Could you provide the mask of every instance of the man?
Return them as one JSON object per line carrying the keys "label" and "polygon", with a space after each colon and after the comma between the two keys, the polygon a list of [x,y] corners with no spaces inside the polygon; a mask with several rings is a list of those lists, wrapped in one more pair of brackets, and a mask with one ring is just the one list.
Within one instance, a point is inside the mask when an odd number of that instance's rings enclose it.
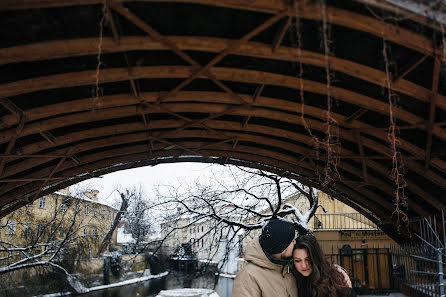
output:
{"label": "man", "polygon": [[297,289],[296,280],[291,272],[290,261],[292,257],[293,249],[295,242],[295,231],[293,225],[289,222],[282,219],[272,219],[265,225],[259,238],[254,239],[246,248],[245,259],[248,263],[236,276],[233,287],[232,297],[297,297]]}

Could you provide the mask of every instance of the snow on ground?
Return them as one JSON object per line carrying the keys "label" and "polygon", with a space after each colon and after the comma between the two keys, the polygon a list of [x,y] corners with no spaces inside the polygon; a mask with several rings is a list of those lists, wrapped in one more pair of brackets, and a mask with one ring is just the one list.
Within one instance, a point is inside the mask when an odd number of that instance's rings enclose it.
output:
{"label": "snow on ground", "polygon": [[228,278],[233,278],[233,279],[237,276],[234,274],[229,274],[219,273],[221,274],[215,273],[215,275],[220,275],[218,276]]}
{"label": "snow on ground", "polygon": [[[95,286],[96,287],[87,288],[81,293],[88,293],[94,291],[102,290],[110,288],[128,285],[146,281],[152,279],[156,278],[160,278],[168,275],[168,271],[155,275],[144,276],[120,282],[107,285]],[[61,292],[60,293],[56,293],[50,294],[33,296],[36,297],[55,297],[71,295],[71,292]],[[219,297],[217,296],[208,296],[211,297]]]}
{"label": "snow on ground", "polygon": [[163,290],[155,297],[219,297],[219,295],[212,290],[208,289],[190,288],[185,288],[181,289]]}

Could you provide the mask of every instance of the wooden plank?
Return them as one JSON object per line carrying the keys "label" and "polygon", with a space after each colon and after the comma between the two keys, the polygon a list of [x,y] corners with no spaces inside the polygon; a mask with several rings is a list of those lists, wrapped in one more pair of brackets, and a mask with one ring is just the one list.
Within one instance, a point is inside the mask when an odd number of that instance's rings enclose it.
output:
{"label": "wooden plank", "polygon": [[[85,164],[96,161],[96,160],[112,158],[118,156],[124,156],[130,154],[141,153],[145,153],[146,150],[145,145],[139,145],[131,148],[119,149],[113,150],[95,154],[84,158],[86,162]],[[282,154],[274,153],[269,150],[248,147],[239,145],[236,155],[242,153],[251,155],[251,159],[254,156],[259,156],[260,159],[264,158],[269,159],[273,159],[282,162],[287,162],[286,159],[289,161],[293,158],[284,156],[282,157],[278,157]],[[59,170],[61,174],[68,175],[65,170],[78,167],[79,166],[71,164],[65,163]],[[232,144],[224,144],[215,149],[217,151],[221,150],[223,152],[230,155],[226,150],[232,151]],[[47,168],[36,171],[34,174],[44,174],[49,171],[52,172],[52,168]],[[196,147],[201,144],[193,143],[182,143],[181,145],[188,147]],[[209,151],[204,151],[205,154],[211,155],[215,155],[214,149]],[[172,152],[163,150],[164,146],[158,145],[165,154],[172,154]],[[11,190],[16,187],[12,185],[7,185],[9,186],[1,190],[3,192],[9,188]],[[386,203],[391,204],[384,200],[379,202],[383,205]],[[288,166],[282,168],[288,169]],[[288,162],[290,164],[293,163]],[[302,167],[303,163],[300,167]]]}
{"label": "wooden plank", "polygon": [[[10,154],[15,145],[17,139],[22,136],[22,134],[26,120],[26,117],[23,116],[22,115],[19,123],[15,130],[15,134],[13,136],[10,140],[6,149],[5,154]],[[3,174],[4,168],[5,168],[6,160],[5,158],[2,158],[0,164],[0,178]]]}
{"label": "wooden plank", "polygon": [[[0,64],[11,63],[26,61],[44,60],[74,56],[93,55],[97,54],[97,38],[47,42],[0,49]],[[298,58],[300,62],[324,68],[324,56],[318,53],[302,50],[300,55],[297,49],[288,47],[281,47],[273,53],[268,45],[256,42],[248,42],[233,50],[235,54],[253,57],[295,62]],[[331,69],[338,71],[381,86],[386,87],[385,73],[376,69],[350,61],[328,56]],[[141,36],[121,37],[121,42],[118,46],[111,38],[103,38],[103,53],[136,50],[164,50],[169,48],[159,42]],[[180,49],[213,52],[220,52],[230,45],[233,40],[207,37],[186,37],[168,36]],[[403,79],[392,84],[392,89],[415,98],[424,102],[430,102],[430,90]],[[439,107],[446,110],[446,97],[439,95]]]}
{"label": "wooden plank", "polygon": [[[298,120],[298,116],[284,115],[278,112],[273,113],[265,111],[262,113],[260,110],[255,112],[261,116],[277,120],[288,121],[293,124]],[[446,184],[443,179],[430,172],[425,172],[425,170],[418,167],[413,167],[417,164],[406,161],[406,165],[417,172],[422,173],[430,178],[441,186],[445,186]],[[387,147],[368,139],[363,139],[363,144],[375,150],[382,152],[387,152],[388,155],[392,154]],[[95,115],[96,120],[100,119],[102,115],[109,114],[110,117],[115,117],[117,116],[116,112],[110,109],[98,111]],[[347,139],[353,142],[356,140],[353,137],[350,132],[340,129],[340,137]],[[131,106],[128,108],[119,108],[120,116],[124,117],[128,114],[133,114],[134,110]],[[189,111],[197,110],[196,104],[187,104],[183,106],[174,106],[180,110],[188,111],[184,107],[187,107]],[[324,127],[324,123],[311,120],[308,121],[317,129],[323,131]],[[217,113],[219,111],[211,108],[216,108],[216,106],[210,106],[206,104],[202,107],[199,108],[204,111]],[[286,133],[287,137],[290,137],[291,133],[287,131],[281,131],[279,132],[271,132],[271,135],[280,135]],[[85,121],[86,119],[84,115],[80,114],[75,116],[78,117],[80,121]],[[259,132],[265,133],[268,131],[263,127],[259,128]],[[64,123],[73,121],[69,121],[68,117],[64,118]],[[238,125],[235,123],[231,123],[227,125]],[[312,143],[309,139],[307,143]],[[236,126],[236,130],[240,126]],[[42,122],[39,126],[42,127]],[[385,174],[386,170],[382,173]]]}
{"label": "wooden plank", "polygon": [[[133,108],[119,108],[118,112],[111,109],[109,109],[106,111],[98,111],[95,115],[95,119],[98,120],[102,115],[108,115],[102,119],[110,118],[123,117],[127,114],[133,113]],[[299,121],[299,119],[290,115],[286,115],[284,116],[279,113],[271,114],[269,112],[263,111],[263,115],[260,111],[256,111],[256,113],[260,112],[259,115],[269,118],[273,119],[282,120],[286,120],[291,123],[295,123]],[[69,117],[77,118],[78,123],[88,121],[88,116],[80,114],[75,114],[77,115],[65,116],[63,122],[57,119],[49,120],[49,125],[52,121],[59,124],[75,124]],[[429,175],[430,178],[437,183],[442,186],[446,184],[443,179],[429,172],[427,174],[422,170],[418,167],[413,168],[412,164],[417,165],[414,163],[410,163],[408,160],[409,167],[415,171],[423,174],[424,175]],[[388,148],[375,142],[364,139],[364,145],[375,150],[379,150],[381,152],[389,152]],[[186,106],[188,106],[190,112],[197,108],[196,105],[187,104],[189,105],[175,105],[175,108],[178,108],[178,111],[182,110],[187,112],[187,109],[182,109]],[[348,139],[352,139],[351,135],[345,131],[340,130],[341,132],[340,137]],[[46,126],[42,123],[39,124],[41,125],[35,126],[36,132],[45,127]],[[219,112],[219,110],[212,110],[208,109],[207,112]],[[322,125],[317,122],[314,122],[315,127]],[[204,106],[199,108],[204,108],[205,111],[208,107]],[[4,134],[7,135],[6,131]],[[32,125],[29,126],[32,128]]]}
{"label": "wooden plank", "polygon": [[[67,103],[57,104],[29,110],[24,114],[32,121],[42,118],[48,118],[56,116],[59,113],[69,109],[73,112],[82,111],[89,111],[91,102],[91,98],[86,98]],[[230,104],[231,100],[226,94],[217,92],[194,92],[190,91],[186,92],[182,91],[177,97],[170,99],[175,102],[188,101],[196,101],[207,102],[212,99],[215,103]],[[257,106],[274,106],[275,108],[290,112],[301,109],[300,104],[278,99],[265,97],[260,97]],[[139,104],[140,101],[128,95],[124,94],[104,97],[104,108],[120,107],[128,105]],[[387,131],[383,129],[379,130],[360,122],[353,122],[350,124],[360,131],[364,133],[386,141],[387,139]],[[401,140],[401,148],[414,155],[413,159],[424,159],[425,151],[406,141]],[[305,108],[305,114],[309,114],[313,117],[323,120],[323,116],[324,110],[306,105]],[[154,102],[158,94],[155,92],[146,92],[141,95],[149,102]],[[437,166],[441,170],[446,168],[439,158],[430,160],[432,164]],[[342,126],[346,118],[340,115],[332,113],[333,118]],[[30,150],[24,147],[22,152],[32,154],[38,152],[35,150]],[[49,147],[45,144],[41,143],[36,147],[42,148]],[[245,100],[249,102],[249,96],[243,95],[239,96],[245,96]],[[381,157],[371,155],[371,159],[375,158],[378,159]],[[82,139],[76,136],[76,142]],[[2,120],[9,121],[5,116]],[[346,158],[351,157],[346,154]],[[89,135],[87,131],[85,135]]]}
{"label": "wooden plank", "polygon": [[[211,66],[207,66],[214,61],[209,62],[209,64],[203,67],[180,49],[176,44],[172,42],[167,38],[161,35],[149,25],[126,9],[122,7],[118,4],[111,0],[107,0],[108,5],[109,5],[124,17],[149,34],[153,38],[159,41],[164,44],[173,51],[179,56],[187,62],[193,66],[202,68],[193,74],[187,79],[185,80],[172,90],[165,95],[158,97],[157,103],[161,102],[166,98],[170,96],[174,95],[180,90],[187,85],[202,73],[206,75],[219,86],[227,92],[236,99],[239,100],[241,98],[236,95],[227,87],[212,75],[208,70]],[[265,23],[258,27],[261,27],[265,25]],[[218,55],[215,59],[213,60],[217,60]]]}
{"label": "wooden plank", "polygon": [[[369,17],[359,14],[330,6],[327,6],[327,13],[330,17],[329,22],[338,25],[372,34],[421,52],[425,54],[432,55],[434,51],[431,40],[422,35],[413,32],[392,24],[381,21],[373,17]],[[247,10],[275,14],[285,9],[289,9],[287,16],[295,17],[296,13],[291,5],[286,5],[282,0],[256,0],[244,1],[222,0],[190,0],[184,2]],[[102,0],[49,0],[45,1],[33,0],[18,1],[12,0],[4,0],[0,2],[0,10],[25,9],[29,8],[50,7],[80,5],[102,4]],[[320,20],[322,19],[321,11],[319,3],[308,3],[298,12],[298,16],[305,19]],[[152,0],[140,0],[139,1],[149,2]],[[131,0],[121,0],[118,2],[125,2]]]}
{"label": "wooden plank", "polygon": [[413,63],[408,65],[406,65],[406,67],[402,69],[402,73],[398,76],[393,79],[393,83],[394,83],[402,79],[403,78],[417,67],[429,56],[425,55]]}
{"label": "wooden plank", "polygon": [[[0,97],[5,97],[22,94],[28,92],[63,87],[67,87],[85,85],[91,84],[95,82],[95,71],[81,71],[83,72],[70,73],[58,75],[54,75],[4,84],[0,85]],[[296,89],[299,87],[298,78],[294,77],[251,70],[236,69],[219,67],[211,70],[217,78],[221,80],[235,81],[258,84],[265,83],[269,85],[281,86]],[[388,103],[338,87],[332,86],[331,91],[332,97],[387,116],[389,112]],[[132,67],[132,73],[134,78],[183,78],[193,73],[193,68],[185,66],[150,66],[146,67]],[[125,68],[116,68],[114,69],[103,69],[100,74],[100,83],[128,80],[128,70]],[[416,115],[399,108],[393,108],[394,117],[416,125],[424,120]],[[312,81],[304,80],[304,91],[325,95],[327,91],[324,84]],[[433,131],[434,135],[446,140],[446,130],[439,127],[434,127]]]}
{"label": "wooden plank", "polygon": [[356,129],[355,135],[357,140],[358,148],[361,157],[362,171],[363,180],[367,182],[368,178],[367,177],[367,167],[366,158],[363,147],[361,139],[361,135],[359,131],[357,130]]}
{"label": "wooden plank", "polygon": [[278,31],[272,43],[272,50],[273,52],[281,45],[283,38],[291,23],[292,19],[291,15],[290,17],[289,15],[286,21],[283,25],[280,31]]}
{"label": "wooden plank", "polygon": [[427,130],[426,152],[425,161],[425,168],[427,169],[429,166],[431,157],[432,141],[432,134],[435,118],[435,111],[437,103],[437,98],[439,81],[441,64],[441,57],[436,55],[434,62],[433,72],[432,85],[432,94],[430,103],[429,116],[429,120]]}

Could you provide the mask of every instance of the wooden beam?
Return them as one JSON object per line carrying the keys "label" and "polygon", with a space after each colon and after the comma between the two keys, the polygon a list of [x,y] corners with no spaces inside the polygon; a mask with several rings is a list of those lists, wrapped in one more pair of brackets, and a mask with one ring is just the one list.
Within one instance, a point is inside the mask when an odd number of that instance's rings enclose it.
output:
{"label": "wooden beam", "polygon": [[[88,110],[86,113],[75,114],[68,116],[63,116],[63,121],[54,117],[59,109],[62,113],[72,105],[63,104],[50,107],[39,108],[26,113],[27,117],[32,117],[39,114],[47,118],[54,118],[54,123],[58,124],[55,126],[46,124],[46,121],[36,125],[36,129],[34,133],[45,127],[47,129],[55,129],[63,127],[65,125],[72,125],[76,123],[89,122],[89,107],[90,102],[88,98],[72,104],[73,108],[73,112],[77,110]],[[121,104],[138,104],[138,100],[134,100],[130,97],[125,95],[109,96],[104,102],[111,102],[106,108],[116,107],[120,113],[115,113],[113,109],[109,109],[109,115],[104,118],[105,111],[101,111],[97,116],[103,119],[109,119],[129,116],[128,111],[130,112],[133,107],[123,108]],[[197,92],[183,92],[181,97],[176,97],[175,100],[195,100],[199,97],[204,102],[211,100],[224,103],[231,103],[230,99],[226,99],[225,95],[220,93],[208,92],[201,93]],[[298,104],[290,104],[288,101],[270,98],[262,97],[262,101],[259,102],[259,106],[272,106],[288,111],[292,111],[300,108]],[[360,126],[355,126],[362,132],[384,140],[385,142],[387,133],[383,130],[377,130],[361,123]],[[424,156],[425,152],[415,146],[403,141],[401,144],[403,149],[408,151],[417,156],[422,154]],[[306,112],[317,118],[323,113],[323,110],[306,106]],[[144,93],[145,100],[155,100],[157,93]],[[345,121],[345,117],[333,114],[337,122],[341,123]],[[158,109],[163,106],[154,105],[153,107]],[[9,132],[5,131],[3,135],[7,136]],[[35,116],[32,120],[38,120]],[[34,126],[29,123],[28,127]],[[61,140],[61,139],[58,140],[58,144]],[[53,120],[49,120],[51,123]]]}
{"label": "wooden beam", "polygon": [[18,178],[4,179],[0,179],[0,183],[5,183],[24,182],[43,181],[56,181],[68,179],[83,179],[83,177],[70,176],[66,176],[64,177],[45,177],[41,178],[37,177],[33,178]]}
{"label": "wooden beam", "polygon": [[432,140],[432,134],[435,118],[435,113],[437,98],[438,89],[440,72],[441,64],[441,60],[440,56],[436,56],[434,60],[433,74],[432,83],[432,95],[430,104],[429,115],[429,120],[427,128],[426,152],[425,161],[425,169],[429,168],[431,158]]}
{"label": "wooden beam", "polygon": [[365,155],[361,139],[361,135],[359,131],[360,130],[355,130],[355,135],[357,140],[358,148],[361,157],[362,169],[362,176],[364,180],[365,181],[367,182],[368,181],[367,172],[367,164]]}
{"label": "wooden beam", "polygon": [[23,116],[24,113],[22,109],[21,109],[15,104],[10,100],[8,98],[4,98],[0,100],[0,104],[5,108],[10,111],[13,115],[19,119]]}
{"label": "wooden beam", "polygon": [[[331,6],[327,6],[326,14],[330,16],[329,23],[368,33],[426,54],[431,55],[436,52],[432,44],[431,39],[407,29],[403,28],[397,24],[394,25],[371,16],[371,17]],[[281,0],[276,0],[266,1],[262,0],[246,1],[220,0],[189,0],[188,3],[194,3],[214,6],[276,14],[285,9],[287,10],[286,16],[296,17],[319,21],[323,16],[321,12],[320,4],[316,2],[308,3],[296,12],[291,5],[287,4]],[[43,2],[40,0],[28,0],[24,1],[6,0],[0,1],[0,10],[26,9],[30,8],[51,7],[79,5],[101,4],[104,0],[52,0]],[[130,0],[120,0],[120,2],[125,2]],[[429,23],[428,19],[425,23]]]}
{"label": "wooden beam", "polygon": [[[26,121],[26,117],[22,116],[21,117],[20,122],[18,126],[16,128],[14,136],[13,136],[9,142],[5,152],[5,154],[10,154],[15,145],[16,141],[21,135],[23,131],[24,126]],[[6,158],[2,158],[0,164],[0,177],[3,175],[3,171],[5,167],[6,162]]]}
{"label": "wooden beam", "polygon": [[[123,160],[122,162],[128,162],[131,158],[128,157],[130,156],[125,156],[126,152],[122,152],[121,150],[117,150],[116,155]],[[249,155],[242,156],[241,153],[236,153],[234,156],[235,158],[248,159],[256,158],[254,155],[248,156]],[[286,169],[290,168],[290,165],[286,165],[286,162],[280,165],[278,164],[270,164],[273,165],[279,166],[282,168]],[[263,151],[261,152],[253,148],[253,152],[257,152],[255,153],[261,155],[264,153],[271,153],[268,151]],[[135,156],[135,159],[139,159],[143,157],[142,156],[146,156],[145,153],[144,153],[139,156]],[[117,159],[113,159],[113,163],[110,164],[113,164],[121,162],[118,159]],[[269,158],[261,157],[260,157],[257,159],[265,161]],[[217,151],[215,151],[211,154],[215,156],[220,155]],[[97,164],[92,164],[88,166],[93,166],[93,168],[99,168]],[[112,162],[111,161],[110,159],[105,160],[104,158],[104,161],[108,162]],[[292,172],[296,172],[296,170],[290,169]],[[77,170],[84,170],[86,169],[80,168]],[[224,154],[228,155],[228,152],[224,152]],[[144,149],[142,146],[141,150],[144,151]],[[72,175],[75,172],[71,172]],[[382,201],[379,203],[383,203]],[[69,171],[65,172],[66,173]]]}
{"label": "wooden beam", "polygon": [[234,151],[236,149],[239,139],[237,138],[236,138],[233,143],[232,148]]}
{"label": "wooden beam", "polygon": [[79,165],[80,163],[81,165],[81,162],[77,156],[73,154],[68,157],[72,160],[74,160],[72,161]]}
{"label": "wooden beam", "polygon": [[71,149],[68,149],[67,154],[62,158],[60,160],[57,164],[53,169],[49,175],[45,179],[41,186],[39,188],[35,195],[33,200],[37,199],[37,198],[44,187],[45,187],[52,177],[57,171],[65,161],[67,158],[67,157],[71,155],[71,150],[72,152],[73,148],[69,148]]}
{"label": "wooden beam", "polygon": [[[0,64],[12,63],[26,61],[45,60],[73,56],[96,55],[98,38],[81,39],[46,42],[0,49]],[[297,49],[289,47],[281,47],[275,53],[271,54],[271,49],[269,45],[257,42],[247,42],[238,49],[234,49],[233,54],[253,57],[295,62],[297,58],[302,63],[324,68],[324,56],[318,53],[302,50],[299,55]],[[385,73],[376,69],[350,61],[328,56],[331,69],[350,75],[377,85],[385,87]],[[119,52],[133,50],[166,50],[167,46],[143,36],[134,36],[130,37],[122,37],[120,45],[116,45],[112,38],[103,37],[103,50],[109,52]],[[184,50],[191,50],[211,52],[221,52],[234,40],[206,37],[177,37],[168,36],[171,40]],[[402,79],[392,84],[392,89],[412,97],[423,102],[430,102],[431,90],[406,80]],[[446,110],[446,97],[439,94],[438,107]]]}
{"label": "wooden beam", "polygon": [[56,138],[48,131],[42,131],[40,132],[39,132],[41,136],[47,140],[47,141],[53,145],[56,143]]}
{"label": "wooden beam", "polygon": [[[151,37],[157,40],[166,45],[171,49],[179,56],[191,65],[197,67],[201,68],[198,70],[187,79],[182,82],[175,88],[162,97],[158,98],[157,104],[162,101],[166,98],[174,95],[184,87],[186,86],[197,77],[203,73],[208,76],[211,80],[236,99],[240,100],[241,98],[234,94],[227,86],[222,83],[211,74],[208,70],[219,61],[227,54],[215,57],[213,60],[203,67],[180,49],[178,48],[176,44],[172,42],[167,38],[162,36],[155,30],[150,26],[139,18],[111,0],[107,0],[109,5],[124,17],[128,19],[141,29],[148,33]],[[258,33],[262,31],[267,27],[258,32],[253,35],[254,36]],[[266,24],[261,24],[260,28],[265,25]],[[255,33],[256,29],[253,30]],[[274,19],[275,17],[271,18]]]}
{"label": "wooden beam", "polygon": [[105,15],[110,24],[112,31],[114,41],[118,44],[120,43],[120,39],[116,25],[115,21],[114,20],[112,12],[111,13],[110,9],[107,4],[102,4],[105,5]]}
{"label": "wooden beam", "polygon": [[[33,91],[33,86],[35,86],[35,90],[90,84],[95,81],[95,71],[84,71],[70,74],[55,75],[18,82],[0,85],[0,96],[23,93]],[[298,78],[294,77],[252,70],[245,70],[219,67],[213,69],[213,72],[219,79],[249,83],[264,83],[277,86],[281,86],[296,89],[299,87]],[[338,87],[332,86],[331,91],[332,97],[384,115],[388,115],[389,112],[388,103]],[[149,67],[133,67],[133,73],[134,77],[143,78],[176,78],[187,77],[191,72],[191,67],[183,66],[161,66]],[[127,68],[116,68],[114,69],[104,69],[100,72],[102,77],[101,82],[122,81],[127,77]],[[418,124],[424,120],[420,117],[398,107],[393,110],[395,118],[400,119],[412,124]],[[325,95],[327,91],[324,84],[312,81],[304,80],[304,91]],[[434,127],[433,133],[441,138],[446,139],[446,130],[439,127]]]}
{"label": "wooden beam", "polygon": [[63,157],[63,155],[47,154],[0,154],[0,158],[11,159],[30,158],[58,158]]}
{"label": "wooden beam", "polygon": [[290,16],[289,15],[286,21],[283,25],[280,31],[277,32],[275,37],[272,43],[272,50],[273,52],[277,50],[277,49],[280,45],[284,37],[284,36],[290,25],[292,20],[292,17]]}
{"label": "wooden beam", "polygon": [[153,139],[159,142],[167,144],[169,146],[162,149],[166,150],[171,149],[177,147],[192,154],[200,156],[208,157],[208,155],[202,153],[197,151],[196,149],[191,149],[186,146],[176,143],[171,142],[161,138],[155,137],[153,137]]}
{"label": "wooden beam", "polygon": [[[261,94],[264,88],[265,84],[262,84],[258,86],[255,91],[252,100],[253,104],[255,104],[258,98]],[[246,128],[251,117],[251,115],[248,115],[245,119],[242,125],[242,129]]]}
{"label": "wooden beam", "polygon": [[345,121],[346,123],[350,123],[356,120],[368,111],[367,109],[361,108],[360,108],[348,117]]}
{"label": "wooden beam", "polygon": [[406,75],[412,71],[422,63],[428,56],[429,55],[425,55],[421,57],[421,58],[414,62],[410,63],[407,65],[402,69],[402,73],[398,76],[393,78],[393,83],[394,83],[405,77]]}
{"label": "wooden beam", "polygon": [[[101,119],[125,117],[134,113],[134,108],[130,106],[131,107],[118,107],[115,109],[108,108],[102,111],[98,111],[94,118]],[[89,111],[87,112],[69,116],[64,116],[64,122],[54,118],[54,122],[58,124],[71,125],[77,122],[79,123],[81,122],[88,121],[88,117]],[[421,154],[417,151],[415,146],[411,146],[407,143],[402,142],[402,147],[409,150],[414,152],[414,154]],[[386,135],[383,130],[379,134],[372,131],[372,135],[379,138],[386,140]],[[285,117],[279,113],[271,119],[286,120],[287,116]],[[36,128],[36,133],[42,128],[46,126],[42,121]],[[218,111],[210,109],[207,107],[199,107],[204,108],[203,111],[212,112],[216,113]],[[191,111],[197,108],[198,105],[193,104],[189,106]],[[213,100],[217,100],[218,96],[217,97],[210,93],[208,98],[213,98]],[[290,106],[286,104],[282,106],[289,108],[290,110],[295,109],[295,106]],[[289,121],[295,123],[299,121],[297,118],[290,118]],[[368,146],[373,149],[376,150],[375,144],[369,144]],[[322,124],[317,122],[311,123],[317,127]],[[267,117],[272,117],[270,115],[259,113],[259,115]],[[315,109],[313,114],[317,117],[318,111],[319,110]],[[278,133],[284,133],[282,132],[275,132],[271,135],[280,135]],[[179,105],[176,109],[180,110],[184,108]],[[52,126],[51,128],[59,128],[64,126]],[[277,107],[280,106],[276,103],[272,104]],[[340,118],[338,122],[342,122],[342,118]],[[261,100],[265,100],[264,96]],[[115,112],[119,110],[119,114]],[[281,102],[278,100],[274,102]],[[424,154],[422,150],[419,151]],[[107,113],[108,115],[104,117]],[[354,139],[351,141],[355,141]],[[85,132],[84,135],[85,138]]]}

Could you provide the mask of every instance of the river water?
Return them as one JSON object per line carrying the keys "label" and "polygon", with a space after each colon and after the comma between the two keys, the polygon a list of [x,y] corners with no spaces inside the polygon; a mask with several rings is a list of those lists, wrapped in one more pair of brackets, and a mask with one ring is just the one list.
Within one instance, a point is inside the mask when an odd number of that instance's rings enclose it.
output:
{"label": "river water", "polygon": [[111,288],[105,290],[97,291],[81,295],[87,297],[155,297],[160,290],[182,288],[207,288],[215,290],[221,297],[231,297],[232,283],[233,279],[231,278],[220,277],[216,285],[215,282],[215,276],[211,274],[203,275],[198,275],[175,272],[172,272],[168,275],[160,279],[152,279],[145,282],[119,287]]}

